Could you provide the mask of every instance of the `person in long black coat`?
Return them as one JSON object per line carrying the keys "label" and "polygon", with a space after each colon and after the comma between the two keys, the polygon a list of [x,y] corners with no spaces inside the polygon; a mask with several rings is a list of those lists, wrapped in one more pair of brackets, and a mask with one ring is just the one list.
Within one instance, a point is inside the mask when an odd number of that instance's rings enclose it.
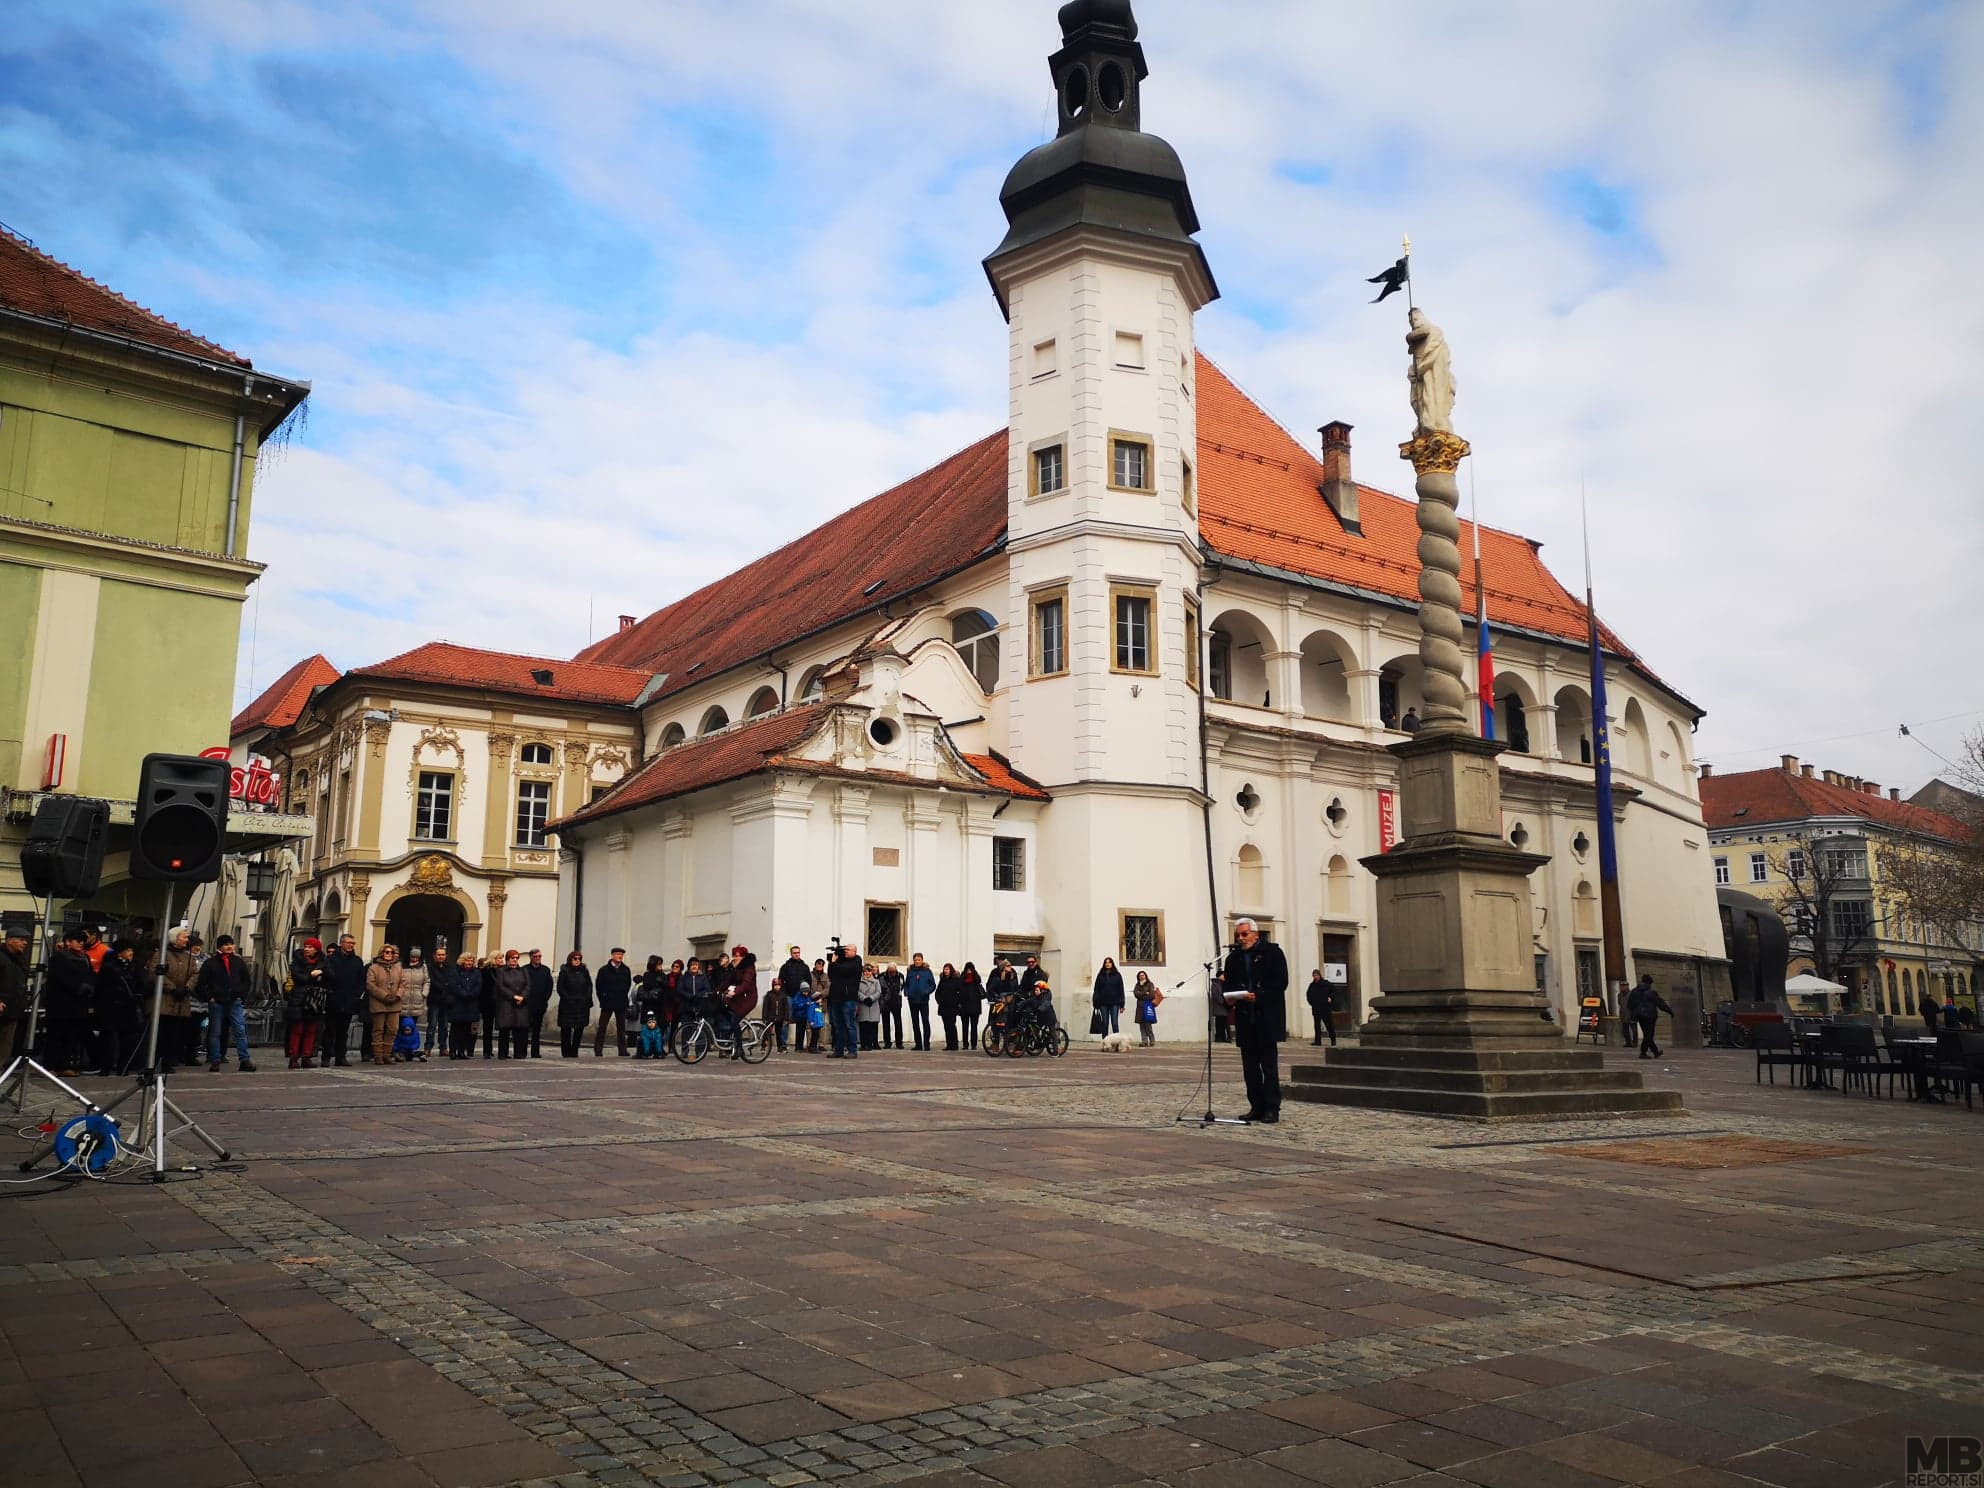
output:
{"label": "person in long black coat", "polygon": [[1321,969],[1312,971],[1312,977],[1305,994],[1314,1024],[1315,1031],[1312,1043],[1320,1046],[1326,1033],[1331,1047],[1336,1046],[1337,1038],[1333,1017],[1331,985],[1325,980]]}
{"label": "person in long black coat", "polygon": [[952,963],[945,962],[937,978],[935,996],[935,1006],[943,1027],[947,1051],[956,1052],[959,1048],[957,1021],[962,987],[961,978]]}
{"label": "person in long black coat", "polygon": [[1278,1065],[1280,1042],[1287,1037],[1285,996],[1288,982],[1286,959],[1278,946],[1260,936],[1256,923],[1244,918],[1235,925],[1235,943],[1222,968],[1221,985],[1225,992],[1245,994],[1232,1001],[1234,1040],[1239,1049],[1249,1102],[1247,1119],[1271,1124],[1278,1121],[1281,1101]]}
{"label": "person in long black coat", "polygon": [[541,950],[535,949],[529,950],[527,962],[524,967],[529,983],[529,990],[527,1002],[530,1058],[541,1058],[542,1028],[553,996],[554,982],[552,970],[544,964]]}
{"label": "person in long black coat", "polygon": [[75,1077],[86,1060],[95,1000],[95,976],[84,950],[84,934],[79,928],[65,931],[49,955],[44,977],[42,1002],[45,1015],[44,1050],[46,1064],[65,1077]]}
{"label": "person in long black coat", "polygon": [[566,1058],[577,1058],[585,1031],[591,1020],[594,1003],[593,981],[581,952],[574,950],[568,954],[567,962],[559,971],[556,986],[558,1001],[557,1020],[560,1033],[561,1055]]}
{"label": "person in long black coat", "polygon": [[1120,1033],[1120,1015],[1125,1005],[1125,989],[1122,976],[1113,958],[1105,957],[1095,977],[1092,992],[1092,1007],[1100,1017],[1099,1034]]}
{"label": "person in long black coat", "polygon": [[980,1048],[980,1021],[986,998],[986,988],[974,962],[967,961],[960,975],[958,1010],[963,1047],[969,1051]]}
{"label": "person in long black coat", "polygon": [[325,957],[327,990],[324,1034],[320,1043],[320,1066],[346,1066],[350,1031],[354,1020],[365,1006],[366,961],[357,953],[354,936],[341,936],[337,947]]}
{"label": "person in long black coat", "polygon": [[610,1017],[615,1023],[618,1055],[625,1058],[630,1054],[627,1025],[633,975],[632,968],[625,963],[625,948],[615,947],[610,953],[609,961],[600,968],[594,980],[599,1013],[594,1045],[595,1057],[603,1057],[606,1028]]}

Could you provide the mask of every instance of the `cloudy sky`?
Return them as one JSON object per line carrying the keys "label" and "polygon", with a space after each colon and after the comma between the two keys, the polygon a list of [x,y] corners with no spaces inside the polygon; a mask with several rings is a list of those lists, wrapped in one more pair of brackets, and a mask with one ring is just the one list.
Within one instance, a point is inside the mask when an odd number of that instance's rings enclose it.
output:
{"label": "cloudy sky", "polygon": [[[1051,132],[1052,0],[324,0],[12,0],[0,36],[0,221],[162,313],[315,388],[306,428],[262,473],[250,554],[270,565],[244,627],[241,698],[310,649],[359,665],[433,637],[563,656],[625,612],[644,613],[999,426],[1005,410],[1003,329],[978,262],[1002,234],[996,188],[1013,159]],[[1589,488],[1601,610],[1660,673],[1708,710],[1698,752],[1727,770],[1767,764],[1781,751],[1913,789],[1938,765],[1897,723],[1949,756],[1984,720],[1978,581],[1984,546],[1973,437],[1983,405],[1984,3],[1399,3],[1395,0],[1138,1],[1146,51],[1145,124],[1181,150],[1224,297],[1199,319],[1201,346],[1294,430],[1348,418],[1365,481],[1408,488],[1389,447],[1408,431],[1398,316],[1363,285],[1411,231],[1419,295],[1450,336],[1485,520],[1538,538],[1561,578],[1579,584],[1578,486]]]}

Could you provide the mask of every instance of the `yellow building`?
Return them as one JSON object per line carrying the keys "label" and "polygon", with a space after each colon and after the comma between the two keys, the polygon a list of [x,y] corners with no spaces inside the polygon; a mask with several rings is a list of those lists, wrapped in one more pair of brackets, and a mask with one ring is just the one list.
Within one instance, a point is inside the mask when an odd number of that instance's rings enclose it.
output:
{"label": "yellow building", "polygon": [[1786,754],[1777,768],[1724,775],[1702,765],[1700,785],[1716,881],[1778,905],[1791,931],[1791,975],[1808,970],[1847,986],[1846,1009],[1903,1017],[1915,1014],[1924,998],[1950,996],[1975,1010],[1977,977],[1984,972],[1984,938],[1970,925],[1959,936],[1909,913],[1894,885],[1886,880],[1884,862],[1897,853],[1937,852],[1965,838],[1965,825],[1943,812],[1900,799],[1900,791],[1804,763]]}

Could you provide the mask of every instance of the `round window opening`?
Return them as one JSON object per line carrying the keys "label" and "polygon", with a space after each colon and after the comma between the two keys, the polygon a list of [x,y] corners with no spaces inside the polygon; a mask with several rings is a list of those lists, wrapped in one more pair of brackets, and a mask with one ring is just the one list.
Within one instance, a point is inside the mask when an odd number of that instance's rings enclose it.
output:
{"label": "round window opening", "polygon": [[1260,808],[1261,798],[1250,784],[1245,784],[1235,797],[1235,803],[1242,813],[1251,817]]}
{"label": "round window opening", "polygon": [[1510,834],[1510,842],[1518,849],[1524,849],[1529,839],[1529,835],[1523,824],[1518,822]]}
{"label": "round window opening", "polygon": [[1348,812],[1340,797],[1333,797],[1324,814],[1332,830],[1340,831],[1347,820]]}
{"label": "round window opening", "polygon": [[878,748],[890,748],[896,741],[899,735],[898,726],[891,720],[884,718],[875,718],[869,723],[867,732],[871,740]]}
{"label": "round window opening", "polygon": [[1068,74],[1064,81],[1062,91],[1062,104],[1064,112],[1069,118],[1078,118],[1084,113],[1088,105],[1090,86],[1089,74],[1085,67],[1076,66]]}
{"label": "round window opening", "polygon": [[1112,113],[1120,111],[1126,99],[1126,80],[1122,69],[1113,62],[1103,67],[1098,75],[1098,93],[1103,106]]}

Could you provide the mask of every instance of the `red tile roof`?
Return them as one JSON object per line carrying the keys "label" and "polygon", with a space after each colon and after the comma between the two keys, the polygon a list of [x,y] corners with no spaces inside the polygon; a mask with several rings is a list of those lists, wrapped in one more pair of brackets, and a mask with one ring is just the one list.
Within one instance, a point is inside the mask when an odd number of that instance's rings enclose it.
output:
{"label": "red tile roof", "polygon": [[[648,667],[669,677],[654,695],[663,697],[858,613],[990,554],[1005,534],[1008,435],[1001,430],[777,551],[579,652],[579,659]],[[1346,533],[1320,494],[1321,462],[1202,355],[1198,359],[1199,497],[1201,538],[1215,553],[1417,604],[1416,502],[1360,485],[1361,536]],[[1586,639],[1585,608],[1546,569],[1534,544],[1519,535],[1483,528],[1483,565],[1491,623],[1543,633],[1575,645]],[[1632,651],[1601,623],[1604,647],[1646,670]],[[1473,607],[1471,565],[1466,565],[1465,608]],[[1472,528],[1463,522],[1463,552],[1471,549]]]}
{"label": "red tile roof", "polygon": [[314,654],[294,664],[241,712],[234,717],[230,727],[230,738],[237,738],[253,728],[285,728],[297,721],[315,689],[338,680],[340,673],[322,654]]}
{"label": "red tile roof", "polygon": [[585,648],[579,659],[642,667],[668,676],[655,695],[665,696],[905,593],[905,585],[921,586],[984,555],[1003,537],[1006,518],[1007,436],[1003,430],[960,451],[933,468],[849,510],[796,541]]}
{"label": "red tile roof", "polygon": [[[431,642],[383,662],[350,670],[347,677],[410,681],[564,701],[631,705],[648,685],[651,674],[638,668],[536,657],[478,649],[444,642]],[[539,681],[532,673],[549,672],[550,683]]]}
{"label": "red tile roof", "polygon": [[962,754],[962,758],[992,786],[1020,798],[1044,801],[1050,799],[1048,792],[1031,779],[1015,771],[1008,762],[996,755]]}
{"label": "red tile roof", "polygon": [[[1357,588],[1418,604],[1417,503],[1359,483],[1359,535],[1347,533],[1319,491],[1325,474],[1320,460],[1242,391],[1216,365],[1198,357],[1198,484],[1201,534],[1208,547],[1225,556]],[[1535,544],[1519,535],[1485,527],[1481,529],[1483,575],[1491,626],[1519,627],[1580,644],[1588,637],[1585,607],[1545,567]],[[1473,525],[1463,520],[1459,541],[1463,555],[1463,608],[1471,614],[1475,603],[1471,560]],[[1631,661],[1638,660],[1601,622],[1601,644]]]}
{"label": "red tile roof", "polygon": [[1831,783],[1819,776],[1807,777],[1795,770],[1776,768],[1704,776],[1699,782],[1705,822],[1712,831],[1797,822],[1816,817],[1855,816],[1876,825],[1956,841],[1967,840],[1971,830],[1958,819],[1928,808]]}
{"label": "red tile roof", "polygon": [[13,233],[0,229],[0,307],[101,332],[121,336],[172,351],[247,367],[250,360],[171,322],[52,257]]}
{"label": "red tile roof", "polygon": [[[791,753],[816,733],[834,704],[816,701],[768,714],[712,735],[684,742],[652,757],[608,795],[550,826],[555,830],[609,816],[771,770],[844,775],[858,779],[914,785],[925,782],[899,771],[845,770]],[[1034,800],[1050,799],[1041,786],[1014,771],[995,755],[960,755],[985,781],[986,790]]]}

